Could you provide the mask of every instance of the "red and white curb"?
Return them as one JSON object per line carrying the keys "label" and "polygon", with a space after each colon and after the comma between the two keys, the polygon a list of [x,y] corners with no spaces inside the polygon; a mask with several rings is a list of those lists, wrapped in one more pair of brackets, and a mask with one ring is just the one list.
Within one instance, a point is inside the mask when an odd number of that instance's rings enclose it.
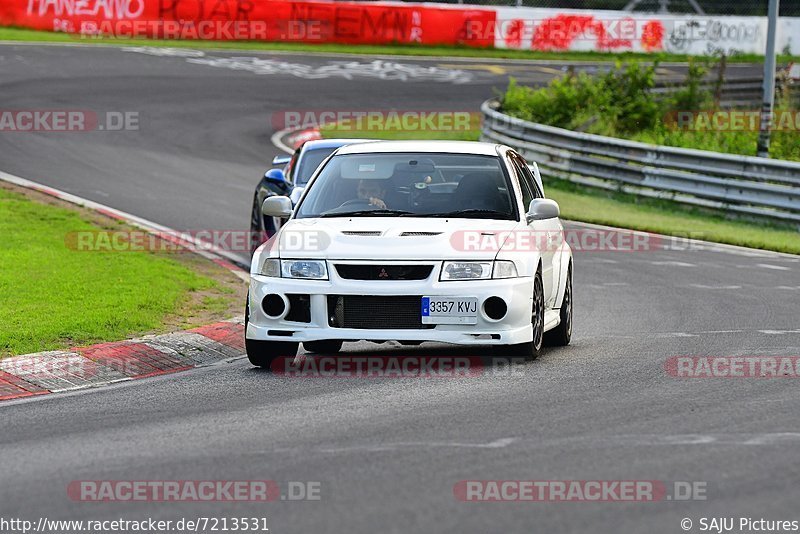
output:
{"label": "red and white curb", "polygon": [[118,342],[105,343],[62,351],[52,351],[16,356],[0,359],[0,401],[101,386],[124,381],[177,372],[240,358],[245,354],[243,319],[233,319],[181,332],[150,336]]}
{"label": "red and white curb", "polygon": [[296,129],[298,128],[287,128],[276,132],[271,137],[272,144],[279,149],[287,153],[291,154],[300,146],[307,141],[323,139],[319,128]]}
{"label": "red and white curb", "polygon": [[[176,372],[242,357],[245,351],[243,319],[233,319],[186,331],[58,351],[50,351],[17,356],[0,359],[0,401],[100,386],[123,381]],[[178,233],[159,224],[78,196],[0,171],[0,180],[78,205],[139,228],[168,240]],[[248,283],[249,276],[240,259],[230,252],[218,249],[200,240],[184,236],[193,246],[190,250],[229,270]],[[181,245],[180,241],[175,237],[175,243]]]}

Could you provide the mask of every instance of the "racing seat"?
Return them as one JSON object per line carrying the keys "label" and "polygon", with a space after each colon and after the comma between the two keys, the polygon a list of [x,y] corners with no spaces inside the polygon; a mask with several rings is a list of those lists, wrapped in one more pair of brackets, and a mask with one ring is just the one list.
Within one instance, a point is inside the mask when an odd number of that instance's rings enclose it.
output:
{"label": "racing seat", "polygon": [[424,182],[426,177],[434,174],[436,169],[432,160],[428,159],[418,159],[411,164],[404,162],[395,165],[394,172],[389,181],[386,202],[395,209],[408,209],[412,207],[414,194],[414,183]]}
{"label": "racing seat", "polygon": [[457,187],[453,194],[454,205],[457,210],[466,210],[470,209],[491,210],[506,213],[510,213],[508,202],[499,191],[497,181],[491,174],[480,172],[472,172],[464,175],[459,182]]}

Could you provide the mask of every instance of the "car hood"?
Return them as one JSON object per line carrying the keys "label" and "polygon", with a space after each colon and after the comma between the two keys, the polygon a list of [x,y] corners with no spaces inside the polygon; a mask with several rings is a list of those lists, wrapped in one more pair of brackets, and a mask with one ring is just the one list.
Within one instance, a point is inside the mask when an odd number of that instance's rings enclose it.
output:
{"label": "car hood", "polygon": [[[440,260],[455,259],[490,260],[496,256],[498,247],[492,245],[493,241],[501,245],[508,232],[518,227],[521,222],[474,219],[446,219],[387,217],[354,217],[348,218],[292,219],[282,227],[277,237],[280,258],[354,259],[369,260]],[[465,245],[465,237],[469,233],[474,244],[477,235],[485,246],[478,247]]]}

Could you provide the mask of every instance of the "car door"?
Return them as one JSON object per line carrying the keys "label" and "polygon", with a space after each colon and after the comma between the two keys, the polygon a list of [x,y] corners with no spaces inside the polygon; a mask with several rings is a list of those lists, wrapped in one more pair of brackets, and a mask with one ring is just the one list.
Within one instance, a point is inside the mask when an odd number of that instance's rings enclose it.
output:
{"label": "car door", "polygon": [[[559,286],[560,260],[558,253],[559,246],[563,233],[563,228],[558,218],[528,221],[528,228],[535,238],[531,241],[539,248],[542,260],[542,279],[545,295],[545,301],[546,307],[552,308],[556,300]],[[545,198],[536,179],[524,159],[516,153],[511,150],[509,157],[518,175],[526,213],[532,200],[538,198]]]}

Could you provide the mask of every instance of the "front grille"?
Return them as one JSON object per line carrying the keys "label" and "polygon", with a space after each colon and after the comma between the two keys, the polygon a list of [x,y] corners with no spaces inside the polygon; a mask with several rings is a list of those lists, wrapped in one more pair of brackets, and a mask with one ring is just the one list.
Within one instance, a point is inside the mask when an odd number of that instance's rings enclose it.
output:
{"label": "front grille", "polygon": [[431,273],[433,266],[429,265],[391,265],[369,264],[365,265],[343,264],[335,264],[335,268],[341,278],[353,280],[426,280]]}
{"label": "front grille", "polygon": [[421,321],[421,296],[371,296],[349,295],[329,295],[328,300],[328,308],[329,326],[336,328],[375,329],[420,329],[432,327],[434,325],[423,325]]}

